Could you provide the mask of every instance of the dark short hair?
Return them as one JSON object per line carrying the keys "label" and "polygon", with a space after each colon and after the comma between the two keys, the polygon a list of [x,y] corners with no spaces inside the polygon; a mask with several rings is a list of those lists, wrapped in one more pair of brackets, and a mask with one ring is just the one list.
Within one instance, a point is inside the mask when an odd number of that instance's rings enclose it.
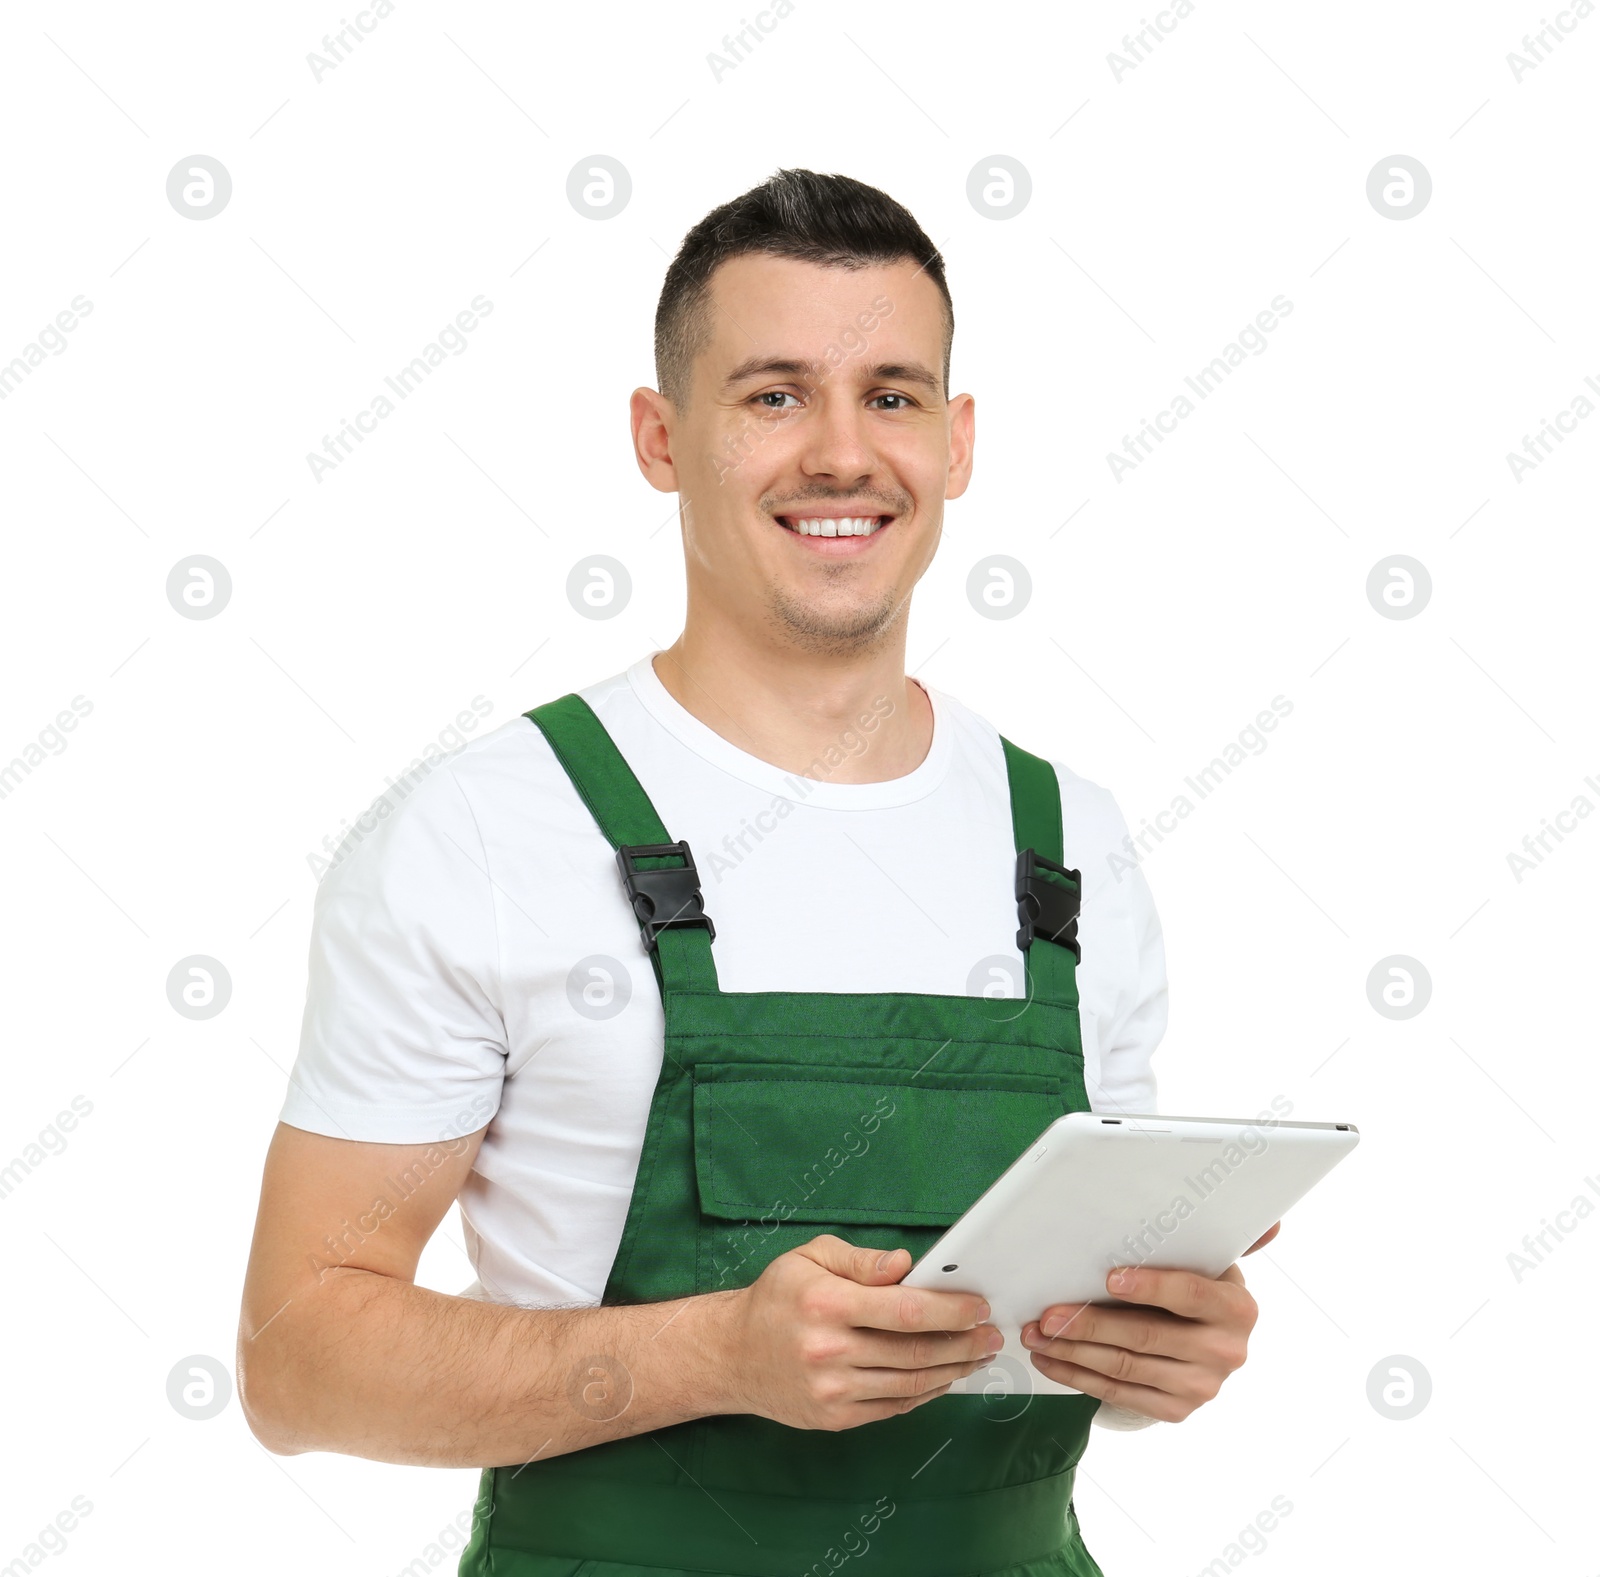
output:
{"label": "dark short hair", "polygon": [[906,259],[916,262],[937,287],[945,303],[944,386],[948,398],[953,312],[942,256],[908,210],[880,190],[843,175],[788,168],[710,212],[689,231],[666,274],[655,318],[655,359],[659,391],[681,409],[687,406],[694,360],[711,338],[710,279],[720,264],[743,254],[765,254],[849,269]]}

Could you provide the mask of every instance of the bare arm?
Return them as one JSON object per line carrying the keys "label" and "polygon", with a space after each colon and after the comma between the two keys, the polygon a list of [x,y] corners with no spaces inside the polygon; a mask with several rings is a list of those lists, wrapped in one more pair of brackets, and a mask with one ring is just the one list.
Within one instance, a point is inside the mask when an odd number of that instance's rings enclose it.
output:
{"label": "bare arm", "polygon": [[653,1304],[558,1310],[522,1309],[443,1294],[414,1285],[419,1256],[470,1173],[483,1132],[436,1146],[385,1145],[329,1138],[280,1124],[269,1149],[241,1311],[237,1366],[241,1404],[256,1438],[279,1455],[324,1449],[395,1463],[473,1467],[518,1464],[716,1413],[755,1412],[800,1427],[843,1429],[922,1404],[980,1365],[1001,1340],[980,1300],[966,1295],[898,1288],[911,1259],[901,1250],[880,1268],[877,1254],[826,1235],[777,1258],[751,1287]]}

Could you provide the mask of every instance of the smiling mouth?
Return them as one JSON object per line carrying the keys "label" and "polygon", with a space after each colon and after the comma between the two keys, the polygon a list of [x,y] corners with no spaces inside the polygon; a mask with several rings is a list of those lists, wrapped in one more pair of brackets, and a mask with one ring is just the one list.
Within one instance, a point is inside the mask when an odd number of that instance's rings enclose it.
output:
{"label": "smiling mouth", "polygon": [[875,515],[851,517],[810,517],[791,515],[780,515],[775,517],[779,525],[798,535],[809,537],[871,537],[894,519],[892,515]]}

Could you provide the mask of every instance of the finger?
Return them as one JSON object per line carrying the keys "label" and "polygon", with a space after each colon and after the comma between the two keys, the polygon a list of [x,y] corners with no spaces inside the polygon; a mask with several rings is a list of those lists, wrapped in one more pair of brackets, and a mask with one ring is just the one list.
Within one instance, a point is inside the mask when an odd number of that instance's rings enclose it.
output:
{"label": "finger", "polygon": [[943,1363],[985,1361],[1004,1344],[1003,1334],[993,1324],[980,1324],[967,1331],[949,1332],[898,1333],[865,1329],[854,1331],[848,1361],[861,1368],[920,1369]]}
{"label": "finger", "polygon": [[945,1292],[903,1287],[852,1289],[851,1323],[861,1327],[904,1333],[968,1331],[989,1319],[990,1309],[986,1300],[974,1294]]}
{"label": "finger", "polygon": [[842,1324],[906,1332],[967,1330],[990,1317],[987,1300],[975,1294],[894,1286],[909,1268],[910,1255],[905,1249],[882,1251],[850,1243],[832,1234],[820,1234],[795,1250],[841,1279],[843,1296],[836,1307]]}
{"label": "finger", "polygon": [[1161,1390],[1113,1379],[1095,1370],[1034,1353],[1030,1360],[1046,1377],[1113,1405],[1154,1419],[1177,1422],[1187,1417],[1194,1409],[1188,1402]]}
{"label": "finger", "polygon": [[965,1362],[940,1364],[916,1370],[894,1368],[858,1369],[854,1373],[859,1399],[863,1401],[898,1400],[926,1395],[929,1391],[943,1389],[981,1367],[981,1363]]}
{"label": "finger", "polygon": [[854,1245],[833,1234],[821,1234],[798,1246],[796,1252],[809,1258],[833,1274],[863,1285],[884,1285],[898,1282],[911,1267],[911,1255],[906,1249],[880,1250],[861,1245]]}
{"label": "finger", "polygon": [[837,1284],[842,1295],[843,1322],[860,1327],[906,1333],[967,1331],[990,1318],[988,1301],[975,1294],[895,1286],[857,1286],[842,1282]]}
{"label": "finger", "polygon": [[1023,1326],[1024,1346],[1028,1332],[1037,1333],[1046,1339],[1083,1342],[1117,1348],[1128,1352],[1189,1362],[1202,1361],[1207,1355],[1207,1327],[1197,1322],[1178,1319],[1163,1310],[1089,1305],[1066,1306],[1047,1309],[1041,1319]]}
{"label": "finger", "polygon": [[854,1415],[848,1427],[854,1427],[860,1424],[877,1421],[908,1412],[948,1392],[951,1387],[947,1384],[916,1396],[903,1398],[885,1399],[850,1404],[851,1411]]}
{"label": "finger", "polygon": [[1186,1271],[1146,1267],[1116,1268],[1107,1277],[1107,1290],[1123,1303],[1153,1306],[1184,1318],[1202,1321],[1219,1321],[1236,1309],[1242,1284],[1242,1272],[1236,1282],[1225,1272],[1221,1278],[1212,1278]]}
{"label": "finger", "polygon": [[1262,1248],[1274,1240],[1279,1234],[1282,1222],[1280,1221],[1274,1225],[1243,1253],[1247,1255]]}
{"label": "finger", "polygon": [[1031,1326],[1024,1329],[1022,1343],[1036,1354],[1080,1368],[1092,1370],[1108,1379],[1126,1384],[1141,1385],[1176,1396],[1204,1400],[1210,1398],[1202,1382],[1204,1377],[1198,1365],[1162,1356],[1134,1353],[1122,1348],[1084,1341],[1042,1338]]}

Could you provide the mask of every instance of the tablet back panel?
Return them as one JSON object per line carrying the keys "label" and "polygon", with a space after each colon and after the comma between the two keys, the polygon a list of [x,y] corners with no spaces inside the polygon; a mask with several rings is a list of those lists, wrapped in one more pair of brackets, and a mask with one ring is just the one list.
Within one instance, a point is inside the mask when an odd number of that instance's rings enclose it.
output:
{"label": "tablet back panel", "polygon": [[979,1292],[990,1301],[992,1320],[1008,1338],[991,1371],[980,1371],[953,1386],[952,1391],[1066,1391],[1036,1371],[1018,1337],[1021,1328],[1054,1302],[1117,1302],[1106,1290],[1106,1274],[1117,1265],[1138,1265],[1189,1270],[1214,1278],[1233,1263],[1359,1141],[1354,1125],[1150,1116],[1111,1117],[1090,1111],[1062,1117],[994,1184],[904,1278],[907,1285]]}

